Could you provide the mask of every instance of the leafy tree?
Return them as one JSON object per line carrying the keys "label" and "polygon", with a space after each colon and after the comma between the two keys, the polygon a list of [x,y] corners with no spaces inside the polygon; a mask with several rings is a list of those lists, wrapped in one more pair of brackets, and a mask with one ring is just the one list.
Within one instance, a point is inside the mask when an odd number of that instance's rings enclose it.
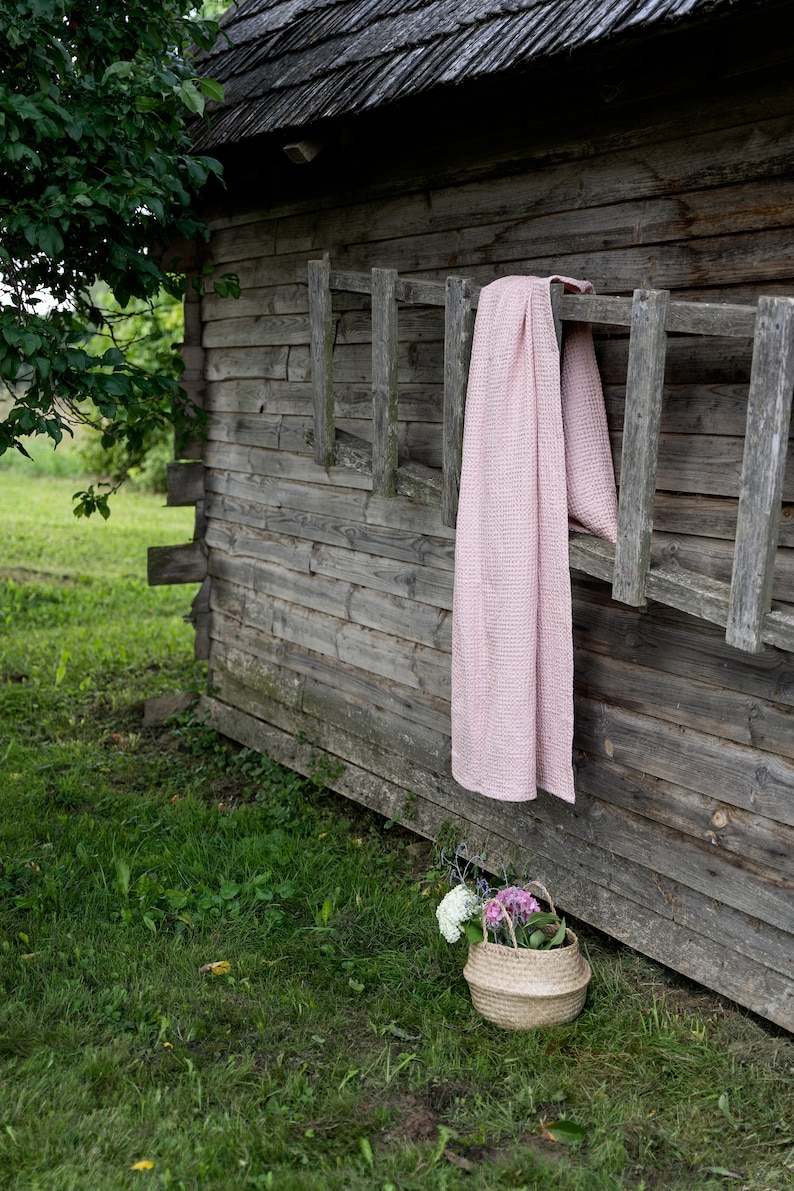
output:
{"label": "leafy tree", "polygon": [[[210,176],[220,174],[219,162],[191,154],[188,120],[203,114],[206,99],[223,99],[220,85],[197,74],[194,51],[212,46],[218,31],[215,22],[199,16],[179,0],[0,0],[0,376],[10,391],[9,407],[0,420],[0,455],[13,447],[26,455],[25,438],[46,434],[56,445],[76,420],[102,424],[105,447],[120,443],[137,453],[156,427],[168,421],[184,434],[200,415],[189,406],[176,378],[159,368],[149,372],[122,344],[98,345],[85,332],[107,330],[107,319],[96,303],[97,283],[102,283],[122,311],[132,302],[151,303],[162,293],[178,297],[186,283],[177,261],[161,259],[152,248],[178,237],[188,241],[207,237],[206,228],[193,209],[194,198]],[[108,512],[107,497],[91,489],[81,495],[75,513]],[[236,292],[234,277],[216,285],[223,292]]]}

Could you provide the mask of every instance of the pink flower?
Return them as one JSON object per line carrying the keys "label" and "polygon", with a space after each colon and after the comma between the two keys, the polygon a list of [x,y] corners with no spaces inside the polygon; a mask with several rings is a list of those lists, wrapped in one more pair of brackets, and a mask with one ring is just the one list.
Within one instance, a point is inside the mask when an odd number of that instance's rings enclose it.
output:
{"label": "pink flower", "polygon": [[[536,899],[525,889],[515,886],[510,886],[496,893],[495,897],[502,903],[514,922],[518,922],[525,925],[531,913],[540,911],[540,906]],[[501,913],[496,921],[501,921]]]}
{"label": "pink flower", "polygon": [[492,901],[487,906],[485,910],[485,919],[487,928],[494,929],[503,923],[505,916],[501,906]]}

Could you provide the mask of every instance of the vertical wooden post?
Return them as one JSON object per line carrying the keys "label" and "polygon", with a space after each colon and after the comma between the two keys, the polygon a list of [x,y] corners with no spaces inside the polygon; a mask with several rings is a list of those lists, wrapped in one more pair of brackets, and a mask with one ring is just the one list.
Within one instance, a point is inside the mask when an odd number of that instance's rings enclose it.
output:
{"label": "vertical wooden post", "polygon": [[666,349],[665,321],[669,291],[635,290],[633,297],[630,344],[628,361],[615,564],[612,595],[615,600],[635,606],[644,604],[646,578],[650,563],[651,539]]}
{"label": "vertical wooden post", "polygon": [[748,400],[748,408],[734,558],[726,635],[727,643],[745,651],[758,652],[762,649],[761,631],[765,614],[771,609],[772,591],[794,379],[794,299],[762,296],[759,300]]}
{"label": "vertical wooden post", "polygon": [[446,278],[445,311],[444,386],[442,456],[442,516],[444,525],[455,527],[457,513],[461,471],[465,402],[474,324],[474,312],[472,308],[472,283],[470,279],[450,276]]}
{"label": "vertical wooden post", "polygon": [[397,345],[398,310],[396,296],[397,270],[374,268],[372,272],[372,374],[373,396],[373,449],[372,460],[373,492],[382,496],[390,497],[395,495],[395,474],[398,464],[398,425]]}
{"label": "vertical wooden post", "polygon": [[334,336],[330,284],[330,263],[327,259],[308,261],[308,279],[314,421],[314,446],[316,463],[326,468],[333,465],[335,438],[333,376],[333,340]]}
{"label": "vertical wooden post", "polygon": [[558,350],[562,349],[563,324],[560,315],[560,306],[565,287],[563,283],[555,282],[550,285],[550,299]]}

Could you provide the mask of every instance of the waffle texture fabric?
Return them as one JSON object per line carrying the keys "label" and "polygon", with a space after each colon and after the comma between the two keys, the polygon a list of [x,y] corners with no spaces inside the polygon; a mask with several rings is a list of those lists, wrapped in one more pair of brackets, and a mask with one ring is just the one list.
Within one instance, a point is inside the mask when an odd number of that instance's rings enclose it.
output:
{"label": "waffle texture fabric", "polygon": [[594,292],[590,282],[562,278],[506,277],[482,288],[476,320],[466,404],[462,470],[456,540],[452,652],[452,773],[463,787],[503,801],[534,800],[539,787],[570,803],[575,800],[572,764],[573,726],[573,649],[568,527],[615,541],[617,529],[616,489],[601,385],[589,326],[575,325],[566,330],[561,364],[551,308],[551,281],[563,282],[570,292]]}

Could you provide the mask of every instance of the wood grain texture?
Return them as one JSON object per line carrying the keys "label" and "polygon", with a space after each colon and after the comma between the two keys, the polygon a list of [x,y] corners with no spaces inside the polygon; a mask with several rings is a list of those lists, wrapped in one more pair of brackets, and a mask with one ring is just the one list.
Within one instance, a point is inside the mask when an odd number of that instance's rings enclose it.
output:
{"label": "wood grain texture", "polygon": [[335,434],[334,416],[333,367],[334,329],[329,280],[330,267],[326,258],[309,262],[308,273],[313,399],[314,410],[315,462],[325,468],[332,466]]}
{"label": "wood grain texture", "polygon": [[147,581],[150,586],[175,584],[202,583],[207,574],[207,551],[203,542],[194,541],[187,544],[157,547],[150,547],[147,552]]}
{"label": "wood grain texture", "polygon": [[612,593],[614,599],[637,606],[645,602],[646,576],[649,566],[666,348],[665,322],[669,296],[668,292],[636,290],[633,297],[621,461],[617,535]]}
{"label": "wood grain texture", "polygon": [[398,464],[398,438],[397,431],[398,409],[397,367],[398,317],[396,290],[397,274],[395,270],[375,268],[371,274],[372,312],[372,380],[373,410],[372,471],[373,491],[380,496],[389,497],[395,495],[395,475]]}
{"label": "wood grain texture", "polygon": [[177,462],[168,464],[166,472],[167,492],[166,502],[168,506],[177,507],[194,505],[204,497],[204,466],[200,460],[190,462]]}
{"label": "wood grain texture", "polygon": [[456,522],[461,470],[466,390],[473,337],[474,323],[471,282],[467,279],[449,276],[445,284],[444,406],[442,453],[443,486],[442,491],[442,516],[445,524],[453,528]]}
{"label": "wood grain texture", "polygon": [[736,542],[726,636],[728,642],[738,648],[757,653],[763,646],[763,620],[771,608],[781,499],[784,479],[794,383],[794,299],[762,297],[759,301],[758,325],[753,357],[736,535]]}

